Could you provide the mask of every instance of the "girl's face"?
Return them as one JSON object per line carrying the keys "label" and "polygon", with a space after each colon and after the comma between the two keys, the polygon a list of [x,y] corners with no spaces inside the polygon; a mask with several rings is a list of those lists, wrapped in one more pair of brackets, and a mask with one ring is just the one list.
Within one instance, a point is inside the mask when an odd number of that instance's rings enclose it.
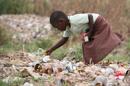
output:
{"label": "girl's face", "polygon": [[56,22],[54,27],[58,28],[58,30],[63,31],[65,31],[67,25],[67,21],[64,19],[59,19],[57,22],[57,24]]}

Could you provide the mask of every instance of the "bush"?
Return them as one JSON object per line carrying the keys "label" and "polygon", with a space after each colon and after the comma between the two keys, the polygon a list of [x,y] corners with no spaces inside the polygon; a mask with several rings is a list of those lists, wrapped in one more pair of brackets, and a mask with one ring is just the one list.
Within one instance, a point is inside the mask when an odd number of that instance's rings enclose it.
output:
{"label": "bush", "polygon": [[0,0],[0,14],[6,14],[9,13],[14,14],[18,13],[16,14],[25,13],[29,13],[33,12],[33,4],[29,2],[31,1],[29,0]]}

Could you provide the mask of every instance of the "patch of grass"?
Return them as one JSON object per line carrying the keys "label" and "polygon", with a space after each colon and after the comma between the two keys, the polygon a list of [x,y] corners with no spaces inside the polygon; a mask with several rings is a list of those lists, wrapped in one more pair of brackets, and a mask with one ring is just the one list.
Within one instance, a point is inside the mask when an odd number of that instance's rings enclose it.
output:
{"label": "patch of grass", "polygon": [[39,39],[41,40],[36,40],[36,44],[39,48],[46,49],[52,46],[53,41],[50,39]]}
{"label": "patch of grass", "polygon": [[130,50],[130,40],[129,38],[127,45],[127,49]]}
{"label": "patch of grass", "polygon": [[66,49],[62,47],[63,48],[60,48],[54,51],[54,53],[52,53],[52,55],[55,59],[62,60],[64,58],[67,51],[67,49]]}
{"label": "patch of grass", "polygon": [[27,0],[12,0],[14,1],[10,0],[0,0],[0,11],[1,9],[0,14],[5,14],[9,13],[14,14],[27,13],[32,13],[34,8],[33,7],[33,3],[32,5],[31,1]]}
{"label": "patch of grass", "polygon": [[67,48],[62,47],[58,49],[55,51],[54,52],[52,55],[55,59],[62,60],[66,55],[67,54],[71,53],[70,51],[69,53],[69,48],[72,48],[74,51],[72,55],[69,56],[74,57],[75,60],[77,61],[81,61],[83,56],[82,49],[81,45],[77,44],[76,45],[70,46]]}
{"label": "patch of grass", "polygon": [[82,46],[78,44],[78,45],[73,48],[76,50],[75,53],[75,60],[77,61],[81,61],[83,59],[83,55]]}
{"label": "patch of grass", "polygon": [[1,46],[9,41],[11,41],[11,36],[12,34],[10,32],[9,34],[7,28],[5,28],[0,25],[0,46]]}
{"label": "patch of grass", "polygon": [[9,85],[1,80],[0,81],[0,86],[7,86]]}
{"label": "patch of grass", "polygon": [[0,53],[8,52],[9,49],[9,52],[11,48],[11,51],[13,47],[12,46],[13,42],[12,44],[12,40],[11,36],[12,38],[12,33],[7,32],[9,31],[9,30],[1,25],[0,26]]}
{"label": "patch of grass", "polygon": [[34,86],[46,86],[44,85],[45,83],[45,79],[43,78],[38,78],[32,77],[30,82],[33,83]]}
{"label": "patch of grass", "polygon": [[19,86],[23,84],[24,84],[24,80],[22,79],[18,79],[16,80],[12,82],[11,82],[9,86]]}
{"label": "patch of grass", "polygon": [[0,46],[0,53],[7,53],[10,52],[8,53],[12,52],[19,51],[23,49],[24,46],[24,50],[28,52],[33,52],[39,49],[40,48],[45,49],[49,48],[52,44],[53,42],[49,39],[43,39],[41,40],[35,40],[30,43],[27,43],[23,44],[19,42],[20,43],[16,42],[18,43],[8,40],[9,41],[2,43],[4,44]]}
{"label": "patch of grass", "polygon": [[8,43],[6,43],[1,46],[0,47],[0,53],[6,53],[11,52],[9,53],[20,50],[21,48],[22,50],[22,45],[20,44],[15,44],[12,42],[8,41]]}
{"label": "patch of grass", "polygon": [[109,55],[103,60],[108,60],[114,62],[112,61],[117,62],[129,62],[130,60],[130,58],[127,56],[115,55]]}
{"label": "patch of grass", "polygon": [[36,42],[30,42],[32,43],[27,43],[22,46],[24,46],[24,50],[28,52],[32,52],[36,51],[39,47],[37,46]]}
{"label": "patch of grass", "polygon": [[[63,86],[70,86],[70,84],[65,81],[63,84]],[[72,84],[71,86],[73,86]]]}
{"label": "patch of grass", "polygon": [[[6,83],[6,86],[19,86],[23,85],[26,79],[25,78],[21,78],[21,74],[22,73],[18,72],[13,75],[6,77],[6,79],[4,79],[4,83]],[[0,84],[0,86],[1,86],[1,85]]]}

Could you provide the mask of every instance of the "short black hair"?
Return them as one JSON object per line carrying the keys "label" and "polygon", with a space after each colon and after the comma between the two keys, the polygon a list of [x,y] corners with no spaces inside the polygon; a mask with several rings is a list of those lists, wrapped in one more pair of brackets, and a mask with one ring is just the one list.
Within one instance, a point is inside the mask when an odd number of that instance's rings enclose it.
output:
{"label": "short black hair", "polygon": [[50,22],[54,27],[55,25],[55,24],[60,18],[64,18],[64,19],[68,20],[68,18],[66,14],[64,12],[60,11],[54,11],[50,16]]}

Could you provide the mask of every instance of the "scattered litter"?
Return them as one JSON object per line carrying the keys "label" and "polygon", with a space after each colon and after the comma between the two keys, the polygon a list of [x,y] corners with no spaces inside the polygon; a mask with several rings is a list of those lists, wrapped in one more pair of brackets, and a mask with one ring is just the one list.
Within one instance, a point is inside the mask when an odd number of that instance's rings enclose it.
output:
{"label": "scattered litter", "polygon": [[40,63],[41,62],[38,61],[29,63],[28,64],[29,67],[34,67],[35,65]]}
{"label": "scattered litter", "polygon": [[30,76],[31,76],[31,75],[27,69],[25,68],[20,71],[21,72],[21,76],[24,78]]}
{"label": "scattered litter", "polygon": [[93,82],[94,86],[106,86],[107,82],[107,78],[103,76],[97,76],[95,80]]}
{"label": "scattered litter", "polygon": [[25,82],[23,86],[34,86],[32,83],[26,82]]}
{"label": "scattered litter", "polygon": [[123,81],[128,84],[130,84],[130,69],[126,71]]}
{"label": "scattered litter", "polygon": [[51,60],[50,57],[51,56],[46,55],[48,56],[44,56],[42,60],[44,61],[42,62],[47,62]]}
{"label": "scattered litter", "polygon": [[[5,76],[3,77],[2,77],[5,82],[9,80],[8,77],[11,73],[19,73],[21,74],[20,78],[32,77],[33,78],[36,80],[41,79],[45,79],[44,84],[50,86],[62,86],[65,84],[67,84],[69,86],[129,86],[130,82],[130,73],[129,66],[122,63],[117,64],[115,63],[107,63],[99,64],[93,65],[95,64],[87,65],[86,65],[82,62],[76,62],[72,60],[69,60],[65,59],[61,60],[51,59],[50,56],[41,56],[41,53],[44,51],[40,49],[42,51],[39,51],[39,55],[23,53],[22,54],[12,55],[17,57],[10,57],[8,62],[6,62],[6,60],[2,59],[5,61],[0,62],[0,69],[1,76]],[[22,86],[32,86],[34,85],[28,82],[27,82]],[[10,73],[6,73],[10,70],[5,70],[11,68],[11,69]],[[20,63],[16,61],[21,61],[24,63]],[[10,59],[11,58],[13,58],[14,59]],[[6,75],[1,75],[4,74]],[[14,61],[16,62],[13,62]],[[6,65],[6,68],[5,66]]]}
{"label": "scattered litter", "polygon": [[69,72],[74,72],[75,69],[76,71],[76,66],[70,62],[67,64],[66,65],[66,70]]}
{"label": "scattered litter", "polygon": [[105,73],[107,76],[112,75],[114,74],[114,70],[113,69],[108,67],[108,68],[105,69]]}

